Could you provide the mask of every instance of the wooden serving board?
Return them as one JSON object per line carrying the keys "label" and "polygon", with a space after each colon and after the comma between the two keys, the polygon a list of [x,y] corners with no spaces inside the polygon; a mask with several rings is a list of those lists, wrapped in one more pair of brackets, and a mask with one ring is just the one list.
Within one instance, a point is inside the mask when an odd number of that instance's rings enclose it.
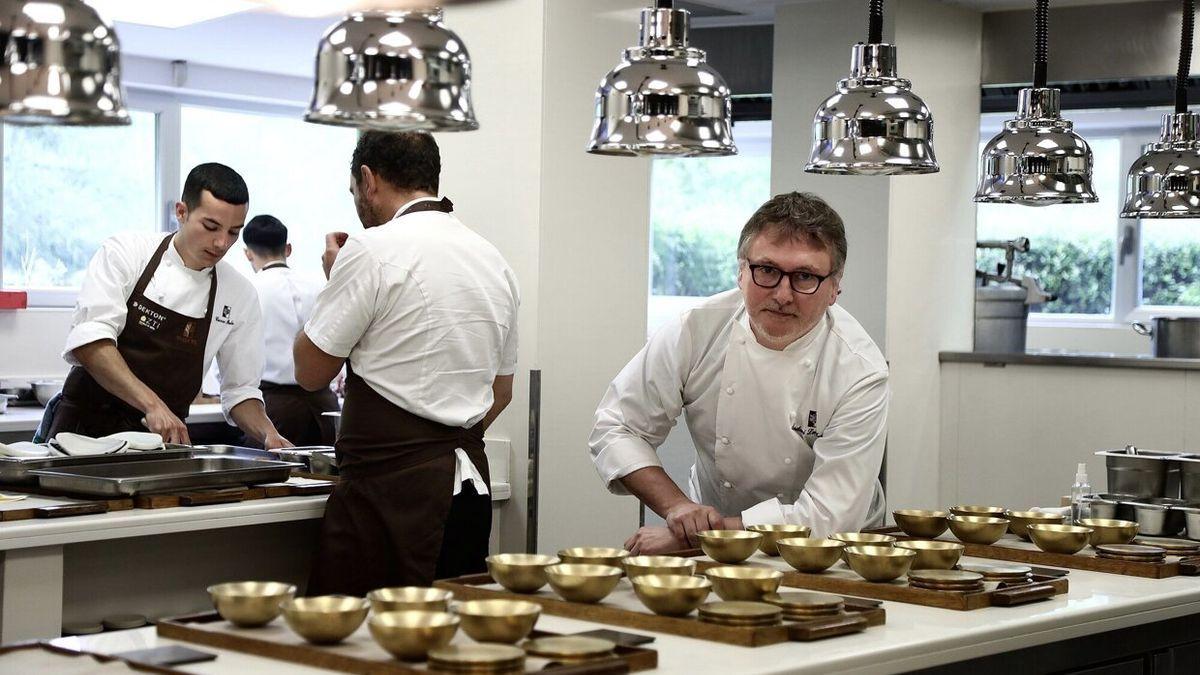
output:
{"label": "wooden serving board", "polygon": [[[453,591],[457,600],[488,599],[500,598],[531,601],[541,605],[545,613],[571,618],[746,647],[758,647],[790,641],[810,641],[864,631],[867,627],[883,625],[886,620],[885,611],[875,602],[846,598],[846,611],[838,616],[803,622],[785,622],[777,626],[755,627],[729,627],[700,621],[695,613],[686,617],[671,617],[656,615],[644,607],[636,596],[628,579],[623,578],[613,592],[600,603],[590,604],[570,602],[561,599],[547,587],[531,594],[516,594],[503,589],[487,573],[434,582],[435,586]],[[709,601],[720,600],[714,594]]]}
{"label": "wooden serving board", "polygon": [[133,509],[133,500],[85,500],[59,496],[49,496],[5,487],[1,492],[12,495],[22,494],[26,497],[20,500],[0,502],[0,521],[17,521],[38,518],[49,518],[102,513],[109,511]]}
{"label": "wooden serving board", "polygon": [[[397,674],[402,675],[422,674],[431,672],[424,663],[410,663],[395,659],[375,643],[365,622],[355,633],[338,645],[320,646],[309,644],[289,629],[281,617],[265,626],[248,629],[234,626],[213,612],[162,620],[157,623],[157,634],[161,637],[226,649],[318,668],[367,675]],[[553,675],[601,675],[657,669],[658,656],[656,651],[639,647],[617,647],[617,658],[569,666],[534,657],[526,657],[526,672]],[[460,630],[451,644],[473,644],[472,640]],[[548,637],[556,634],[535,630],[530,637]]]}

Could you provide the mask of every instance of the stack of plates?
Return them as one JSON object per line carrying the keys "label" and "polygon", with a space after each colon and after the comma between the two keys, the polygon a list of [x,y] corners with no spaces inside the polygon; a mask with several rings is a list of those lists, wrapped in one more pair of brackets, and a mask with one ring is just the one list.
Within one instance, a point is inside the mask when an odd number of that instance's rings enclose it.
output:
{"label": "stack of plates", "polygon": [[525,651],[519,648],[507,645],[484,643],[457,646],[452,645],[433,650],[428,653],[428,665],[430,670],[434,672],[509,675],[525,672]]}
{"label": "stack of plates", "polygon": [[576,664],[614,657],[616,644],[608,640],[584,636],[556,636],[528,640],[521,646],[528,655],[566,664]]}
{"label": "stack of plates", "polygon": [[1154,563],[1162,563],[1165,559],[1166,551],[1163,547],[1131,544],[1105,544],[1096,547],[1096,557],[1131,562]]}
{"label": "stack of plates", "polygon": [[781,622],[783,611],[780,607],[762,602],[736,601],[709,602],[699,608],[700,621],[727,626],[746,627],[770,626],[777,625]]}
{"label": "stack of plates", "polygon": [[1032,570],[1030,566],[1018,564],[990,563],[967,563],[958,565],[960,570],[981,574],[984,582],[1023,583],[1032,581]]}
{"label": "stack of plates", "polygon": [[908,576],[909,585],[913,587],[939,591],[972,592],[982,591],[984,587],[984,577],[981,573],[958,570],[948,570],[933,569],[929,570],[912,570]]}
{"label": "stack of plates", "polygon": [[1170,555],[1185,557],[1200,555],[1200,542],[1182,539],[1147,537],[1138,537],[1131,543],[1162,548]]}
{"label": "stack of plates", "polygon": [[782,609],[782,619],[792,621],[806,621],[839,615],[844,607],[844,600],[839,596],[813,592],[786,592],[764,595],[763,600]]}

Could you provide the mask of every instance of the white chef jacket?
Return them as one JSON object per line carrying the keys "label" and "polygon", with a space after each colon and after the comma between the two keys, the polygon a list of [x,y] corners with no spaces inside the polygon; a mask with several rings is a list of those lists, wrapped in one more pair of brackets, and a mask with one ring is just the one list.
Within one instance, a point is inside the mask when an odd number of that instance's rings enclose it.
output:
{"label": "white chef jacket", "polygon": [[[329,282],[321,292],[304,332],[316,346],[330,355],[349,359],[352,369],[377,393],[410,413],[445,425],[469,428],[482,420],[494,403],[492,384],[497,376],[514,374],[517,360],[517,314],[520,299],[515,275],[496,247],[449,214],[438,211],[423,211],[400,216],[415,200],[403,206],[390,223],[350,235],[334,262]],[[480,495],[489,492],[479,472],[459,448],[454,493],[459,493],[461,482],[470,478]]]}
{"label": "white chef jacket", "polygon": [[263,381],[283,385],[296,385],[293,353],[292,348],[295,340],[311,313],[317,296],[321,289],[321,283],[291,269],[283,261],[269,264],[253,276],[252,281],[257,291],[263,317],[264,355]]}
{"label": "white chef jacket", "polygon": [[[263,362],[262,323],[257,295],[251,282],[223,259],[215,267],[217,286],[213,315],[205,348],[203,368],[207,371],[215,358],[221,375],[221,404],[227,421],[233,424],[229,411],[247,399],[263,400],[258,385]],[[117,341],[125,325],[128,299],[145,268],[166,235],[162,233],[121,233],[106,239],[90,261],[75,306],[72,326],[67,336],[63,357],[71,366],[80,365],[71,352],[78,347],[101,340]],[[213,268],[194,270],[187,268],[172,242],[144,292],[147,298],[185,316],[201,318],[206,311]]]}
{"label": "white chef jacket", "polygon": [[740,514],[745,524],[792,523],[811,526],[815,536],[857,529],[882,520],[884,506],[882,489],[877,478],[884,452],[888,398],[888,368],[882,354],[858,322],[837,304],[829,308],[816,328],[780,352],[759,345],[750,328],[741,292],[736,289],[714,296],[662,328],[612,382],[598,408],[590,445],[594,465],[612,493],[627,494],[619,479],[641,468],[662,465],[656,451],[683,411],[698,455],[689,480],[690,497],[729,516]]}

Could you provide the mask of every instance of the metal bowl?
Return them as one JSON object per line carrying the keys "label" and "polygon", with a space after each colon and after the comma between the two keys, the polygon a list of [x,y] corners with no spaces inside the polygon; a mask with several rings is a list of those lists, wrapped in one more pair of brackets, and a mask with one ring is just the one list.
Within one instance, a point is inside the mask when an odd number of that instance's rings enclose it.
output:
{"label": "metal bowl", "polygon": [[461,627],[468,636],[479,642],[497,642],[513,644],[526,637],[532,630],[537,621],[541,611],[540,605],[529,601],[498,599],[464,601],[457,606],[456,612],[461,621]]}
{"label": "metal bowl", "polygon": [[362,598],[347,596],[318,596],[316,597],[294,598],[281,604],[281,610],[286,622],[291,629],[310,643],[321,645],[337,644],[353,633],[367,617],[370,607],[369,602]]}
{"label": "metal bowl", "polygon": [[863,545],[884,546],[891,546],[897,540],[895,536],[875,533],[853,532],[832,533],[829,538],[843,543],[847,546]]}
{"label": "metal bowl", "polygon": [[816,573],[823,572],[834,564],[840,558],[846,545],[844,542],[832,539],[810,538],[789,538],[777,541],[777,546],[783,559],[796,570],[807,573]]}
{"label": "metal bowl", "polygon": [[950,515],[961,516],[994,517],[1000,518],[1004,516],[1007,510],[1003,507],[975,505],[960,505],[950,507]]}
{"label": "metal bowl", "polygon": [[1075,554],[1087,546],[1093,530],[1087,527],[1068,525],[1033,524],[1028,526],[1028,531],[1033,542],[1037,547],[1046,552],[1064,554]]}
{"label": "metal bowl", "polygon": [[395,587],[376,589],[367,595],[374,613],[413,611],[438,612],[447,612],[449,602],[453,597],[453,593],[442,589],[423,587]]}
{"label": "metal bowl", "polygon": [[561,563],[559,558],[547,555],[518,553],[509,553],[487,556],[486,562],[490,574],[495,581],[508,590],[517,593],[534,593],[547,584],[545,567]]}
{"label": "metal bowl", "polygon": [[745,561],[754,553],[763,537],[760,533],[743,530],[708,530],[697,533],[703,552],[717,562],[728,564],[735,564]]}
{"label": "metal bowl", "polygon": [[778,556],[777,542],[781,539],[807,537],[811,536],[811,528],[807,526],[788,524],[765,524],[747,526],[747,531],[756,532],[763,535],[758,547],[760,551],[769,556]]}
{"label": "metal bowl", "polygon": [[44,408],[52,398],[63,390],[65,380],[44,380],[38,381],[32,383],[37,400]]}
{"label": "metal bowl", "polygon": [[860,545],[847,547],[845,551],[848,563],[852,570],[868,581],[875,582],[885,582],[894,580],[906,574],[911,568],[917,554],[912,550],[887,546]]}
{"label": "metal bowl", "polygon": [[581,564],[560,564],[546,567],[545,571],[550,585],[559,596],[570,602],[593,603],[599,602],[612,592],[621,579],[622,573],[620,568],[607,565]]}
{"label": "metal bowl", "polygon": [[1185,512],[1180,510],[1181,507],[1192,507],[1196,504],[1182,500],[1165,498],[1143,499],[1132,503],[1135,513],[1135,517],[1139,525],[1139,533],[1148,536],[1174,536],[1184,529],[1186,522]]}
{"label": "metal bowl", "polygon": [[623,560],[623,567],[626,574],[631,580],[645,575],[678,575],[691,576],[694,572],[696,565],[695,561],[673,556],[631,556]]}
{"label": "metal bowl", "polygon": [[687,576],[675,574],[659,575],[630,576],[635,593],[641,602],[654,613],[667,616],[685,616],[695,610],[708,596],[713,587],[712,582],[707,578],[696,576]]}
{"label": "metal bowl", "polygon": [[1080,525],[1093,530],[1089,541],[1093,547],[1106,544],[1126,544],[1132,541],[1137,535],[1139,531],[1138,523],[1131,521],[1111,519],[1087,518],[1079,521]]}
{"label": "metal bowl", "polygon": [[559,550],[558,556],[563,564],[607,565],[620,568],[622,560],[630,555],[629,551],[620,548],[602,547],[576,547]]}
{"label": "metal bowl", "polygon": [[763,596],[777,591],[782,581],[783,573],[777,570],[759,567],[716,567],[706,570],[705,575],[712,583],[713,591],[725,601],[761,601]]}
{"label": "metal bowl", "polygon": [[372,615],[368,621],[368,628],[372,637],[379,646],[396,658],[407,661],[423,661],[429,651],[449,644],[459,629],[460,617],[445,612],[415,611],[410,610],[378,613]]}
{"label": "metal bowl", "polygon": [[894,547],[916,551],[916,557],[910,569],[953,569],[957,564],[963,553],[965,547],[957,542],[921,540],[897,541]]}
{"label": "metal bowl", "polygon": [[1010,522],[1009,531],[1024,539],[1029,540],[1027,526],[1031,524],[1063,524],[1066,516],[1034,511],[1006,511],[1005,516]]}
{"label": "metal bowl", "polygon": [[1009,520],[1002,518],[952,515],[949,519],[949,528],[958,539],[966,543],[989,545],[999,541],[1007,531],[1009,526]]}
{"label": "metal bowl", "polygon": [[947,519],[950,514],[946,511],[936,510],[908,509],[900,509],[892,512],[896,523],[906,534],[917,537],[936,538],[945,532],[948,527]]}
{"label": "metal bowl", "polygon": [[210,586],[207,590],[217,611],[223,618],[240,627],[257,627],[269,623],[279,615],[281,603],[293,598],[297,588],[290,583],[249,581],[224,583]]}

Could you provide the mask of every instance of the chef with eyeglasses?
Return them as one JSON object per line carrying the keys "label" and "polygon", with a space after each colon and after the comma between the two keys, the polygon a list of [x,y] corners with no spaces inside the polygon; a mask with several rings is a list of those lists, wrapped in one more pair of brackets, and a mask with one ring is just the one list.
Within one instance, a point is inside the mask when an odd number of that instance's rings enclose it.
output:
{"label": "chef with eyeglasses", "polygon": [[[737,288],[711,297],[661,328],[614,379],[599,405],[589,444],[594,465],[610,492],[634,495],[666,521],[667,527],[642,527],[624,545],[634,553],[648,554],[698,546],[697,532],[712,529],[738,529],[757,524],[799,524],[809,526],[816,537],[882,523],[885,506],[879,475],[884,453],[889,393],[887,361],[865,330],[837,301],[848,250],[842,218],[817,195],[793,192],[773,197],[752,216],[739,235]],[[656,452],[682,413],[697,452],[685,492],[668,476]]]}

